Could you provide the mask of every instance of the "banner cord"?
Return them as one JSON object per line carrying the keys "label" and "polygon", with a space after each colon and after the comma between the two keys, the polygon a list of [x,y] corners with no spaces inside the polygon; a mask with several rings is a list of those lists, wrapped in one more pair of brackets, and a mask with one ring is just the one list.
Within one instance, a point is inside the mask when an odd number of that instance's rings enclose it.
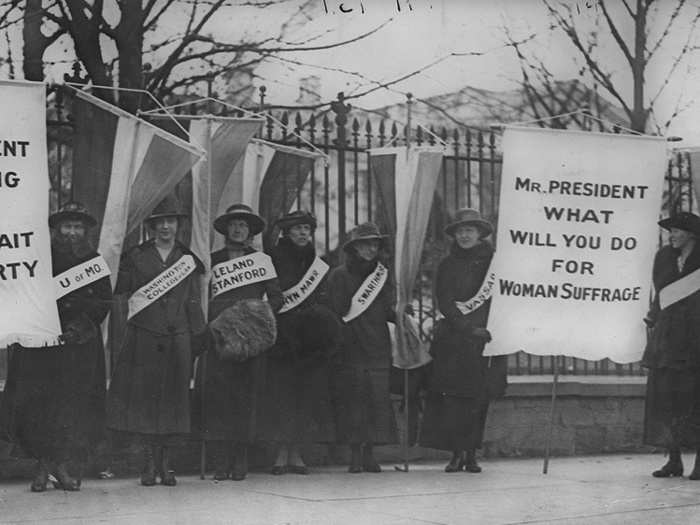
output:
{"label": "banner cord", "polygon": [[[518,126],[543,122],[567,116],[579,114],[615,128],[623,130],[636,135],[646,135],[643,133],[613,122],[609,120],[594,116],[582,108],[580,108],[574,111],[544,117],[536,119],[511,123],[507,123],[507,125]],[[502,127],[506,124],[496,124],[491,127]]]}

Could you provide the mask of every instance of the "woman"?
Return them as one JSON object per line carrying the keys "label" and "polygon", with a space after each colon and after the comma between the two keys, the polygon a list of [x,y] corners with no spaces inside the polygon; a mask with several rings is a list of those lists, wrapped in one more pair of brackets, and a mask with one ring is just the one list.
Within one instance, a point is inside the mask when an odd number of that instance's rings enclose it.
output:
{"label": "woman", "polygon": [[175,199],[168,197],[156,207],[146,223],[154,237],[129,251],[122,257],[116,289],[116,293],[129,293],[129,311],[125,339],[116,363],[108,396],[108,426],[112,429],[139,438],[143,446],[144,460],[140,481],[143,486],[154,486],[158,473],[162,485],[173,486],[177,483],[171,463],[170,450],[181,443],[190,430],[189,384],[192,373],[192,339],[203,331],[205,326],[201,303],[200,285],[203,265],[187,248],[176,239],[184,215]]}
{"label": "woman", "polygon": [[[112,296],[106,263],[89,244],[86,232],[97,223],[81,203],[73,202],[66,205],[48,218],[52,231],[52,257],[53,273],[61,283],[57,304],[63,335],[61,345],[47,348],[29,348],[13,345],[9,354],[8,375],[3,398],[2,424],[11,439],[15,440],[25,451],[37,459],[37,473],[30,487],[33,492],[46,491],[49,472],[57,479],[56,487],[71,491],[79,490],[82,466],[88,450],[92,449],[102,436],[104,423],[105,365],[100,325],[109,310]],[[81,279],[82,285],[67,275],[85,274],[85,268],[100,267],[101,278]],[[72,460],[79,463],[77,478],[70,476],[66,465]]]}
{"label": "woman", "polygon": [[276,445],[276,459],[270,473],[277,475],[286,473],[307,474],[308,470],[301,456],[300,445],[312,441],[329,443],[334,441],[329,390],[328,360],[337,345],[340,329],[336,316],[320,302],[325,300],[325,279],[329,266],[317,256],[313,243],[313,235],[316,225],[316,218],[308,212],[294,211],[275,222],[282,234],[271,254],[285,300],[284,305],[277,318],[278,337],[275,347],[267,354],[265,392],[262,413],[263,420],[261,438]]}
{"label": "woman", "polygon": [[384,237],[373,223],[366,223],[356,226],[349,234],[349,239],[343,246],[346,256],[346,262],[332,271],[328,278],[329,303],[343,323],[335,370],[337,440],[350,445],[351,455],[350,473],[381,472],[381,467],[372,454],[374,445],[396,442],[396,431],[389,390],[389,375],[391,364],[391,343],[387,322],[395,322],[394,296],[387,268],[378,258]]}
{"label": "woman", "polygon": [[[662,247],[656,254],[653,269],[653,281],[656,293],[652,306],[645,320],[650,329],[648,343],[642,362],[649,370],[647,385],[644,442],[649,445],[667,447],[669,454],[668,463],[652,473],[654,477],[682,476],[681,446],[696,448],[695,466],[688,479],[700,480],[700,287],[687,282],[691,274],[700,275],[700,217],[692,213],[684,212],[660,221],[659,225],[669,231],[669,245]],[[681,293],[676,293],[680,287]]]}
{"label": "woman", "polygon": [[475,458],[475,449],[480,448],[490,398],[503,393],[506,381],[505,358],[486,358],[482,356],[484,345],[492,338],[486,328],[490,303],[476,298],[486,276],[494,251],[491,245],[486,239],[492,232],[492,226],[474,209],[462,209],[457,212],[456,220],[445,228],[445,233],[454,239],[448,256],[440,262],[437,272],[435,290],[438,307],[444,318],[438,322],[431,350],[433,360],[422,430],[421,445],[428,447],[452,451],[452,458],[445,468],[446,472],[464,471],[475,473],[482,472]]}
{"label": "woman", "polygon": [[[264,384],[264,357],[262,353],[244,360],[229,359],[218,351],[213,335],[198,370],[198,398],[203,407],[202,420],[203,437],[213,449],[216,469],[214,479],[223,481],[229,477],[235,480],[244,480],[248,470],[247,454],[249,445],[254,442],[257,434],[258,407]],[[214,221],[214,229],[226,237],[226,247],[211,254],[212,278],[210,285],[209,317],[210,326],[238,304],[251,304],[247,300],[261,300],[266,293],[269,306],[274,313],[282,306],[283,298],[272,262],[268,256],[253,249],[250,244],[254,236],[264,231],[265,223],[248,205],[235,204]],[[264,314],[242,307],[230,320],[235,332],[235,325],[245,326],[254,322],[256,317]],[[254,336],[262,342],[270,335],[270,347],[274,341],[274,333],[255,333]]]}

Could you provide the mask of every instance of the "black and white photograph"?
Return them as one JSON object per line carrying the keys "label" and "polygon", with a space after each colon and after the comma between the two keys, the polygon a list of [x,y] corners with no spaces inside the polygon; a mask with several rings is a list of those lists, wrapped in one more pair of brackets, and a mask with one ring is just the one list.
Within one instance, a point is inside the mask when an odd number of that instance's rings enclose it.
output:
{"label": "black and white photograph", "polygon": [[700,1],[686,0],[0,0],[0,334],[0,524],[464,525],[672,523],[682,525],[700,521]]}

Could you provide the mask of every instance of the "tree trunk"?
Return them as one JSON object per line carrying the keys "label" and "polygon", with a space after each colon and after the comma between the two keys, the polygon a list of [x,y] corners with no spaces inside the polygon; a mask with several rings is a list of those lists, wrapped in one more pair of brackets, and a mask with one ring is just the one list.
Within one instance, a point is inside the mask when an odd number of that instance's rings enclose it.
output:
{"label": "tree trunk", "polygon": [[43,20],[42,0],[28,0],[23,15],[23,71],[25,80],[40,81],[44,81],[43,64],[43,55],[46,48],[45,38],[41,31]]}
{"label": "tree trunk", "polygon": [[[115,38],[119,56],[119,88],[143,89],[143,67],[142,58],[143,36],[143,13],[141,0],[125,0],[121,5],[121,20],[115,30]],[[119,97],[119,105],[127,111],[135,114],[142,104],[147,105],[150,101],[144,99],[145,95],[140,93],[120,92]]]}
{"label": "tree trunk", "polygon": [[646,23],[647,11],[645,6],[643,0],[637,0],[637,8],[635,17],[635,48],[634,59],[632,64],[633,86],[633,108],[631,118],[631,129],[642,133],[646,132],[646,128],[648,113],[645,106],[644,95],[645,72],[646,60],[645,54],[646,36]]}

